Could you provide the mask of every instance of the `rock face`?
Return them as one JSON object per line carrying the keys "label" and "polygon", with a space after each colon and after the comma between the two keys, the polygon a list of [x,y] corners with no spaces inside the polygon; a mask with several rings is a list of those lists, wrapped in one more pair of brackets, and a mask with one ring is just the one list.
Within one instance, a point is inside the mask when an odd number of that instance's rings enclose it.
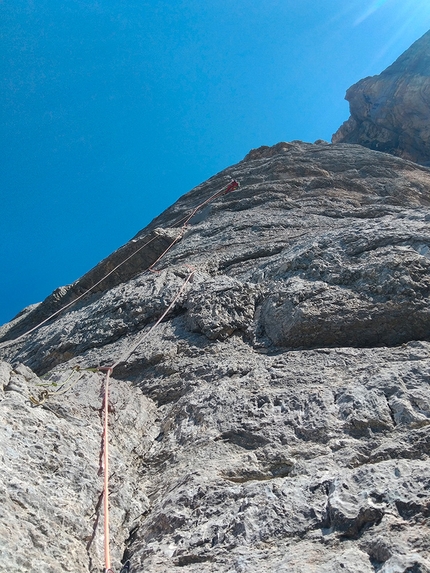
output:
{"label": "rock face", "polygon": [[385,152],[426,165],[430,165],[430,31],[417,41],[390,66],[379,75],[362,79],[347,90],[346,98],[350,104],[351,116],[333,136],[332,142],[357,143],[369,148]]}
{"label": "rock face", "polygon": [[180,229],[176,223],[233,178],[241,182],[240,190],[220,196],[194,215],[182,237],[150,273],[145,270],[157,257],[144,249],[114,281],[92,291],[26,337],[12,341],[44,315],[53,298],[26,310],[1,330],[0,403],[2,460],[0,528],[0,569],[10,572],[97,572],[103,567],[99,463],[102,374],[94,367],[111,365],[140,339],[169,306],[193,268],[194,274],[168,316],[114,371],[111,404],[111,532],[114,570],[130,558],[132,573],[196,572],[355,572],[359,573],[430,572],[430,463],[430,169],[359,145],[291,142],[253,150],[241,161],[191,191],[138,234],[140,244],[157,235],[171,245]]}

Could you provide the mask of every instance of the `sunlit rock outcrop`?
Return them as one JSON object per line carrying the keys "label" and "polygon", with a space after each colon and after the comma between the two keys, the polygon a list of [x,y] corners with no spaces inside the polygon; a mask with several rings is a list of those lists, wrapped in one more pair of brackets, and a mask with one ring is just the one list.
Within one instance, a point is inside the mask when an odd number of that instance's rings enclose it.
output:
{"label": "sunlit rock outcrop", "polygon": [[348,89],[346,97],[350,104],[350,117],[333,136],[332,142],[357,143],[369,148],[385,152],[426,165],[430,165],[430,31],[417,41],[380,75],[364,78]]}

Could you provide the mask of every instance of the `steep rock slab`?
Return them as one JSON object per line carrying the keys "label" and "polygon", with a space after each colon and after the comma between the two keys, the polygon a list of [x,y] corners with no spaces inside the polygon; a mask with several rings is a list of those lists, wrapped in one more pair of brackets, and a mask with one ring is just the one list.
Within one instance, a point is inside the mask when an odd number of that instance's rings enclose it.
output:
{"label": "steep rock slab", "polygon": [[[101,440],[101,376],[90,372],[78,372],[70,369],[60,370],[41,380],[23,364],[13,368],[5,362],[0,362],[0,452],[2,461],[0,531],[0,570],[12,573],[32,573],[39,570],[45,573],[100,571],[103,561],[103,542],[100,530],[102,481],[99,467]],[[128,476],[154,436],[154,408],[152,402],[127,383],[117,384],[113,379],[112,390],[111,456],[117,472],[111,478],[112,532],[117,541],[113,553],[115,560],[119,562],[127,539],[135,521],[148,508],[148,499],[135,480],[127,480]],[[52,390],[49,399],[36,406],[41,390]],[[68,388],[74,381],[73,392],[62,393],[63,385]]]}
{"label": "steep rock slab", "polygon": [[346,97],[350,104],[351,117],[345,122],[333,136],[332,142],[357,143],[369,148],[385,152],[426,165],[430,165],[430,32],[427,33],[417,41],[390,66],[379,75],[362,79],[347,90]]}
{"label": "steep rock slab", "polygon": [[[140,368],[134,370],[133,385],[113,380],[111,424],[112,439],[111,524],[114,563],[130,557],[133,572],[159,573],[172,570],[211,572],[246,571],[357,571],[425,569],[430,555],[427,539],[430,511],[428,463],[430,436],[430,343],[410,343],[399,348],[314,350],[259,354],[237,337],[205,343],[204,335],[178,336],[177,318],[163,326],[140,354]],[[42,567],[51,573],[61,570],[100,571],[102,539],[100,528],[93,534],[101,485],[98,477],[100,378],[90,372],[65,395],[54,396],[42,407],[31,407],[29,393],[37,396],[42,381],[20,365],[14,369],[2,363],[4,391],[0,405],[7,434],[2,440],[7,471],[2,475],[2,514],[6,537],[2,563],[15,573]],[[48,375],[51,382],[67,379],[72,371],[67,366]],[[10,524],[16,522],[21,532],[21,546],[16,546]],[[151,361],[156,348],[164,349],[164,354]]]}
{"label": "steep rock slab", "polygon": [[[233,339],[200,347],[199,338],[182,339],[175,360],[177,372],[166,375],[165,362],[147,366],[135,379],[144,393],[157,391],[162,430],[144,461],[148,478],[154,489],[151,510],[142,522],[127,553],[137,571],[168,571],[180,568],[186,571],[338,571],[371,571],[383,566],[389,571],[393,563],[404,563],[403,572],[410,566],[425,567],[430,553],[425,541],[429,515],[428,441],[430,424],[429,343],[414,343],[399,349],[343,349],[287,352],[271,356],[249,352],[247,344]],[[168,379],[183,387],[183,395],[173,400],[163,400],[163,393],[168,391]],[[390,407],[400,399],[403,411],[416,414],[400,419]],[[168,342],[176,326],[166,327],[161,337]]]}
{"label": "steep rock slab", "polygon": [[[178,291],[191,264],[197,273],[173,312],[184,314],[184,330],[203,333],[210,341],[240,333],[252,345],[298,348],[349,346],[393,345],[430,336],[429,310],[430,306],[430,170],[409,162],[357,146],[320,144],[314,145],[295,142],[254,150],[243,161],[219,174],[183,197],[138,235],[146,238],[160,226],[173,236],[176,222],[191,212],[194,207],[221,189],[232,176],[241,181],[241,190],[218,198],[192,219],[183,237],[157,266],[160,273],[143,273],[140,260],[131,258],[127,263],[127,278],[103,292],[88,295],[23,340],[2,350],[5,359],[23,361],[38,372],[44,372],[60,363],[89,352],[88,367],[109,360],[109,355],[156,320]],[[4,339],[14,338],[14,325],[5,328]],[[37,306],[29,316],[39,312]],[[49,306],[49,298],[41,306]]]}
{"label": "steep rock slab", "polygon": [[[0,555],[1,566],[16,573],[39,566],[54,573],[61,549],[70,549],[75,571],[100,571],[102,535],[98,529],[87,552],[88,535],[92,536],[100,483],[98,471],[100,376],[83,368],[110,364],[151,327],[180,289],[192,266],[195,274],[167,319],[115,370],[111,416],[112,438],[112,553],[115,566],[130,557],[132,573],[197,572],[322,572],[427,571],[430,555],[427,532],[429,527],[430,351],[427,326],[430,205],[430,170],[390,155],[352,145],[306,144],[294,142],[254,150],[241,162],[214,177],[179,200],[137,236],[148,236],[155,228],[174,229],[176,222],[234,177],[242,183],[239,191],[220,197],[193,218],[182,241],[169,251],[154,273],[144,273],[137,262],[127,279],[81,301],[18,343],[0,347],[13,366],[6,366],[3,399],[5,442],[17,459],[7,458],[10,471],[2,477],[4,516],[13,514],[8,496],[14,482],[23,482],[18,519],[25,539],[38,536],[30,561],[14,560],[14,551]],[[50,485],[60,491],[66,507],[78,507],[77,516],[68,516],[70,529],[63,533],[61,512],[40,511],[40,525],[28,524],[27,487],[46,505]],[[23,377],[35,397],[47,380],[55,383],[83,371],[86,376],[62,396],[53,394],[46,403],[32,407],[27,391],[16,394]],[[43,458],[73,467],[73,475],[45,468]],[[28,476],[20,469],[28,463],[28,446],[41,453]],[[29,365],[45,377],[41,380],[27,370]],[[15,547],[9,531],[6,546]],[[43,417],[44,431],[34,420]],[[39,432],[29,435],[29,424]],[[47,426],[57,430],[52,439]]]}

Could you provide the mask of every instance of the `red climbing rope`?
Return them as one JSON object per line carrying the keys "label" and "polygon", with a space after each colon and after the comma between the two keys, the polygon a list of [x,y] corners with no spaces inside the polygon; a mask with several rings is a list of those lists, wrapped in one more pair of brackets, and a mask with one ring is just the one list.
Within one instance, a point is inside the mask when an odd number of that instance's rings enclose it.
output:
{"label": "red climbing rope", "polygon": [[194,215],[207,204],[215,199],[236,189],[241,185],[237,181],[233,179],[229,185],[217,192],[212,195],[193,209],[190,214],[185,216],[179,220],[174,223],[175,226],[179,225],[182,221],[186,220],[183,225],[182,228],[185,228]]}
{"label": "red climbing rope", "polygon": [[192,210],[190,214],[187,215],[175,223],[176,226],[184,220],[181,230],[179,234],[175,239],[160,256],[149,268],[150,271],[165,255],[182,237],[187,228],[189,222],[196,213],[216,198],[224,194],[226,194],[233,183],[237,185],[234,189],[237,189],[239,185],[234,179],[227,187],[226,189],[223,188],[222,190],[215,193],[207,199]]}
{"label": "red climbing rope", "polygon": [[75,299],[59,309],[35,326],[28,331],[22,334],[13,340],[0,343],[0,347],[7,346],[15,343],[33,332],[38,329],[53,318],[65,310],[73,305],[89,293],[96,287],[130,259],[141,250],[153,241],[154,241],[156,237],[153,237],[133,253],[120,263],[116,266],[98,281],[88,289],[83,292]]}
{"label": "red climbing rope", "polygon": [[105,380],[104,405],[103,445],[103,459],[104,481],[103,496],[104,518],[104,544],[105,566],[107,573],[111,572],[110,563],[110,549],[109,510],[109,447],[108,424],[109,402],[109,380],[113,369],[112,367],[107,370]]}
{"label": "red climbing rope", "polygon": [[[105,573],[115,573],[111,568],[110,550],[109,509],[109,437],[108,433],[109,427],[109,382],[115,368],[129,358],[138,347],[162,321],[171,310],[185,289],[187,285],[193,278],[195,271],[191,269],[179,290],[167,308],[148,331],[139,337],[111,366],[98,369],[107,371],[104,379],[103,418],[102,453],[101,457],[103,461],[103,498],[104,520],[104,547]],[[206,205],[218,197],[237,189],[240,185],[233,179],[228,186],[217,192],[198,205],[187,215],[174,224],[183,223],[179,234],[176,238],[147,270],[151,270],[183,236],[189,222],[196,213]],[[36,330],[66,309],[70,307],[91,291],[136,254],[156,238],[153,237],[109,272],[92,286],[72,301],[52,314],[37,325],[13,340],[0,345],[5,346],[15,343]]]}
{"label": "red climbing rope", "polygon": [[167,308],[150,329],[135,341],[135,343],[121,355],[119,359],[111,366],[112,370],[122,363],[126,361],[143,341],[144,339],[148,337],[151,333],[162,321],[170,311],[183,292],[187,284],[193,279],[195,271],[191,269],[187,277],[184,281],[180,289],[175,296]]}
{"label": "red climbing rope", "polygon": [[102,446],[103,450],[102,454],[104,475],[103,496],[104,518],[104,544],[105,566],[105,573],[115,573],[111,570],[110,549],[109,516],[109,443],[108,435],[109,393],[109,381],[114,369],[120,364],[126,361],[143,341],[161,322],[171,310],[185,289],[187,284],[190,282],[194,274],[194,270],[190,270],[180,289],[164,312],[149,330],[137,339],[131,347],[124,352],[114,364],[106,369],[104,388],[103,417],[104,417]]}

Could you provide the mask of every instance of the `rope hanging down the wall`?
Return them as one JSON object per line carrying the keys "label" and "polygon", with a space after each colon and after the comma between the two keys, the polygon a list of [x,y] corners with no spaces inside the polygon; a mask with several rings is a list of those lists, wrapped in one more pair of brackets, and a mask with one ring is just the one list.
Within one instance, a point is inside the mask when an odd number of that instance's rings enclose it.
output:
{"label": "rope hanging down the wall", "polygon": [[108,420],[109,410],[109,383],[111,375],[116,367],[127,360],[139,346],[161,322],[171,310],[185,289],[188,283],[191,281],[195,271],[191,269],[180,289],[175,296],[167,308],[150,329],[136,340],[119,358],[119,359],[110,366],[106,368],[99,368],[106,371],[104,386],[103,415],[103,431],[102,446],[103,472],[104,476],[103,483],[104,532],[105,573],[114,573],[111,567],[110,551],[109,488],[109,438],[108,434],[109,428]]}
{"label": "rope hanging down the wall", "polygon": [[[110,378],[115,368],[129,358],[138,347],[162,321],[172,309],[194,275],[195,271],[191,269],[179,290],[169,305],[152,327],[142,335],[127,349],[121,355],[111,366],[98,369],[106,371],[104,382],[103,405],[102,404],[103,416],[102,451],[103,467],[103,497],[104,519],[104,546],[105,566],[104,573],[115,573],[111,568],[110,550],[109,507],[109,387]],[[153,268],[183,236],[190,221],[198,211],[218,197],[236,190],[239,186],[238,181],[232,180],[229,184],[192,209],[190,213],[175,223],[176,226],[184,221],[179,234],[176,238],[147,270],[152,271]],[[15,339],[0,344],[1,348],[13,344],[35,331],[63,311],[69,308],[90,292],[114,272],[155,239],[154,237],[125,259],[98,281],[75,299],[58,310],[32,328]],[[42,405],[51,394],[56,394],[47,391],[39,400],[32,399],[33,405]],[[121,573],[128,573],[129,569],[128,561],[122,568]]]}

